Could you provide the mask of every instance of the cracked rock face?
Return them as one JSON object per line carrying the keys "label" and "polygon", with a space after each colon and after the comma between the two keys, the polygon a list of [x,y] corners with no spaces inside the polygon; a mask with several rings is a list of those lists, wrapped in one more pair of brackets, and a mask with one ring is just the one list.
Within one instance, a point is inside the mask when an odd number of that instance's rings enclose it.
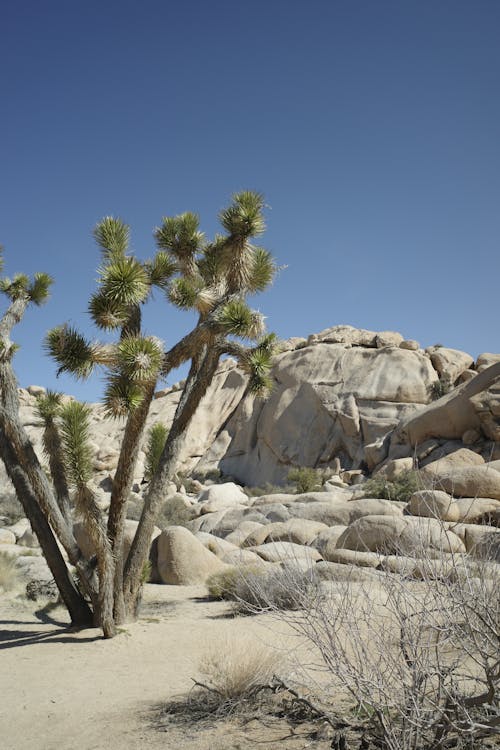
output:
{"label": "cracked rock face", "polygon": [[401,348],[402,337],[398,334],[377,334],[341,326],[310,338],[307,345],[280,355],[273,370],[275,389],[266,403],[244,398],[204,458],[202,464],[218,464],[224,472],[247,484],[282,483],[292,466],[330,466],[338,456],[343,466],[358,466],[367,460],[365,446],[380,442],[404,418],[409,416],[429,402],[432,384],[439,379],[428,355],[421,351]]}

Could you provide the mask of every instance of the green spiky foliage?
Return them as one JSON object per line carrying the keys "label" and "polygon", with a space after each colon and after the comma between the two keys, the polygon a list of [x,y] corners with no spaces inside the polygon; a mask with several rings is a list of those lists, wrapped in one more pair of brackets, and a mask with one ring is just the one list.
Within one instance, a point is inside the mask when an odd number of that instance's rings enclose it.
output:
{"label": "green spiky foliage", "polygon": [[165,446],[169,430],[161,422],[156,422],[149,430],[146,449],[145,478],[148,482],[153,477],[159,465],[161,455]]}
{"label": "green spiky foliage", "polygon": [[261,194],[253,191],[243,191],[234,195],[232,204],[227,208],[222,210],[219,215],[220,222],[233,241],[244,240],[251,236],[257,236],[261,234],[265,231],[265,222],[263,217],[264,199]]}
{"label": "green spiky foliage", "polygon": [[159,250],[153,259],[154,260],[147,261],[144,265],[149,281],[152,286],[156,286],[163,290],[168,289],[168,284],[177,269],[174,261],[166,251]]}
{"label": "green spiky foliage", "polygon": [[130,228],[121,219],[108,216],[103,218],[95,227],[93,232],[95,240],[104,252],[104,256],[108,257],[124,255],[128,247]]}
{"label": "green spiky foliage", "polygon": [[35,410],[37,415],[44,424],[49,420],[55,419],[60,413],[62,401],[62,394],[47,389],[46,393],[38,396],[36,401]]}
{"label": "green spiky foliage", "polygon": [[270,374],[272,367],[274,358],[279,351],[279,342],[275,334],[271,333],[263,337],[256,346],[251,349],[245,351],[239,359],[239,363],[243,370],[248,374],[249,378],[248,388],[249,392],[256,396],[265,397],[272,391],[274,382]]}
{"label": "green spiky foliage", "polygon": [[30,284],[29,277],[24,274],[17,274],[11,279],[8,276],[0,280],[0,291],[4,293],[13,301],[14,301],[23,297],[29,297],[29,288]]}
{"label": "green spiky foliage", "polygon": [[30,285],[28,291],[29,298],[32,303],[38,306],[42,304],[48,299],[50,290],[53,280],[51,276],[45,273],[35,273],[33,281]]}
{"label": "green spiky foliage", "polygon": [[145,383],[157,378],[163,359],[163,348],[160,341],[151,337],[126,337],[121,340],[117,347],[117,359],[120,372],[125,379],[139,383]]}
{"label": "green spiky foliage", "polygon": [[88,309],[91,316],[97,327],[103,330],[113,330],[121,327],[126,323],[129,313],[129,308],[112,299],[109,299],[104,293],[98,292],[93,294],[90,300]]}
{"label": "green spiky foliage", "polygon": [[44,344],[47,353],[59,364],[58,375],[64,372],[70,372],[78,378],[85,379],[90,375],[94,367],[95,347],[91,344],[71,326],[64,324],[50,330],[47,334]]}
{"label": "green spiky foliage", "polygon": [[251,309],[243,299],[236,299],[228,302],[219,309],[216,318],[216,324],[224,333],[242,338],[255,339],[259,338],[264,333],[264,318],[260,313]]}
{"label": "green spiky foliage", "polygon": [[78,489],[86,486],[92,476],[93,464],[93,455],[89,444],[90,434],[90,407],[75,400],[64,405],[60,410],[60,424],[65,466],[69,483]]}
{"label": "green spiky foliage", "polygon": [[103,401],[105,412],[108,417],[115,418],[125,417],[141,405],[144,397],[144,389],[139,384],[132,382],[127,378],[120,374],[111,374],[107,379]]}
{"label": "green spiky foliage", "polygon": [[277,271],[277,267],[270,252],[263,248],[256,246],[253,250],[247,284],[247,289],[249,293],[256,293],[264,291],[273,281]]}
{"label": "green spiky foliage", "polygon": [[199,217],[190,211],[174,217],[163,217],[162,225],[155,230],[155,237],[159,248],[170,252],[175,259],[182,274],[189,277],[197,274],[196,256],[203,243],[204,235],[199,230]]}
{"label": "green spiky foliage", "polygon": [[132,257],[126,256],[122,257],[114,257],[100,269],[100,276],[101,294],[107,299],[122,305],[131,305],[143,303],[150,291],[150,286],[147,272],[139,261]]}
{"label": "green spiky foliage", "polygon": [[203,288],[203,283],[201,279],[196,279],[183,277],[179,277],[172,282],[168,291],[168,298],[170,302],[181,309],[192,309],[197,307],[198,300]]}

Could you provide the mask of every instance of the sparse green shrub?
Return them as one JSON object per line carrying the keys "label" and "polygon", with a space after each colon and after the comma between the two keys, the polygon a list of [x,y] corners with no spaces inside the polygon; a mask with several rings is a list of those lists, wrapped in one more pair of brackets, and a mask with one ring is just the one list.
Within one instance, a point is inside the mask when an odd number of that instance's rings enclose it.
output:
{"label": "sparse green shrub", "polygon": [[162,423],[158,422],[153,424],[148,433],[148,440],[146,450],[145,475],[145,479],[149,482],[158,467],[161,455],[165,446],[169,430]]}
{"label": "sparse green shrub", "polygon": [[11,591],[19,584],[21,578],[21,574],[16,564],[15,558],[3,552],[0,552],[0,591],[6,592]]}
{"label": "sparse green shrub", "polygon": [[429,388],[430,394],[432,400],[437,400],[442,397],[448,393],[453,389],[453,384],[448,380],[444,379],[442,380],[438,380],[432,383]]}
{"label": "sparse green shrub", "polygon": [[408,502],[412,494],[422,488],[420,479],[417,472],[413,470],[404,471],[392,481],[387,480],[384,476],[378,475],[368,480],[362,485],[365,497],[371,497],[403,502]]}
{"label": "sparse green shrub", "polygon": [[252,565],[237,567],[215,574],[208,579],[207,584],[211,597],[220,599],[231,600],[235,602],[235,611],[241,614],[252,614],[266,610],[296,610],[301,608],[306,594],[314,584],[312,577],[299,569],[296,565],[290,564],[278,569],[268,569],[263,566]]}
{"label": "sparse green shrub", "polygon": [[159,528],[164,529],[170,526],[182,526],[187,527],[189,522],[192,520],[192,512],[190,508],[186,506],[181,497],[175,495],[172,497],[167,499],[164,504],[156,524]]}
{"label": "sparse green shrub", "polygon": [[259,567],[249,565],[244,568],[235,566],[213,574],[207,579],[206,584],[210,597],[214,599],[227,600],[234,600],[236,597],[236,592],[242,578],[251,575],[262,575],[263,569]]}
{"label": "sparse green shrub", "polygon": [[283,493],[288,494],[294,490],[290,485],[280,486],[274,485],[270,483],[267,483],[262,486],[258,487],[244,487],[242,488],[245,493],[248,497],[260,497],[266,495],[280,494]]}
{"label": "sparse green shrub", "polygon": [[295,485],[297,494],[321,490],[325,477],[323,471],[309,467],[296,467],[288,472],[288,479]]}

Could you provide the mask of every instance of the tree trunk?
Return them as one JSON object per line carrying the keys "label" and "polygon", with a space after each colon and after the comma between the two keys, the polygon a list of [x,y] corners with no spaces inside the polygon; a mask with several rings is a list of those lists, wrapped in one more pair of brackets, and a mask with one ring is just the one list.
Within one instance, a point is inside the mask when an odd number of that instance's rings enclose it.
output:
{"label": "tree trunk", "polygon": [[92,627],[93,621],[92,611],[82,595],[78,590],[63,558],[51,528],[40,508],[33,493],[26,475],[17,462],[16,458],[2,430],[0,430],[0,456],[4,463],[7,472],[15,488],[17,496],[23,507],[25,515],[29,519],[33,531],[37,536],[44,557],[48,565],[63,600],[68,610],[73,625]]}
{"label": "tree trunk", "polygon": [[144,501],[144,505],[139,524],[125,567],[124,576],[124,596],[127,613],[134,613],[142,582],[142,572],[148,556],[153,528],[164,497],[164,488],[171,479],[177,467],[179,455],[184,444],[186,431],[199,404],[211,383],[219,362],[219,351],[212,342],[205,347],[199,359],[200,365],[192,363],[185,387],[178,405],[175,414],[157,472],[151,481]]}
{"label": "tree trunk", "polygon": [[110,543],[107,536],[101,513],[95,502],[95,499],[91,491],[86,485],[82,484],[77,490],[75,501],[77,509],[83,520],[84,526],[96,552],[98,568],[99,587],[97,605],[95,609],[95,621],[102,629],[105,638],[110,638],[117,634],[113,613],[113,601],[114,561]]}
{"label": "tree trunk", "polygon": [[127,616],[123,592],[124,550],[124,537],[127,503],[132,486],[139,449],[156,384],[156,380],[146,387],[143,400],[140,404],[128,417],[123,437],[119,459],[113,483],[107,530],[115,561],[114,586],[114,618],[117,625],[124,622]]}
{"label": "tree trunk", "polygon": [[19,418],[19,403],[16,380],[9,362],[2,360],[0,364],[0,425],[3,435],[18,463],[25,473],[32,491],[42,512],[64,548],[70,561],[75,567],[82,586],[93,603],[97,601],[97,591],[93,583],[94,572],[88,561],[83,557],[74,537],[72,530],[64,518],[51,490],[50,486],[29,438]]}

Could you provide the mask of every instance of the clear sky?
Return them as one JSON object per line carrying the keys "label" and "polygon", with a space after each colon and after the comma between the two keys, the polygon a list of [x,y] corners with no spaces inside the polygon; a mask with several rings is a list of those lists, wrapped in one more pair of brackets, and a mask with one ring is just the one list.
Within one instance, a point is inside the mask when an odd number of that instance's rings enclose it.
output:
{"label": "clear sky", "polygon": [[[500,267],[500,2],[496,0],[217,0],[22,0],[3,4],[0,19],[0,240],[5,246],[7,273],[47,271],[56,278],[51,301],[44,308],[31,310],[15,335],[22,347],[15,360],[21,384],[37,383],[95,400],[103,387],[98,377],[84,385],[64,376],[55,381],[55,366],[41,350],[45,330],[67,320],[94,336],[86,310],[100,258],[90,230],[103,215],[118,215],[132,225],[133,247],[143,259],[153,254],[152,230],[164,216],[194,210],[209,236],[217,229],[216,215],[237,189],[258,189],[266,195],[268,230],[262,241],[286,268],[257,304],[268,317],[268,326],[282,337],[304,336],[339,323],[379,330],[397,330],[426,346],[437,342],[471,352],[500,351],[499,299]],[[172,309],[158,297],[147,317],[148,330],[172,344],[192,319]]]}

